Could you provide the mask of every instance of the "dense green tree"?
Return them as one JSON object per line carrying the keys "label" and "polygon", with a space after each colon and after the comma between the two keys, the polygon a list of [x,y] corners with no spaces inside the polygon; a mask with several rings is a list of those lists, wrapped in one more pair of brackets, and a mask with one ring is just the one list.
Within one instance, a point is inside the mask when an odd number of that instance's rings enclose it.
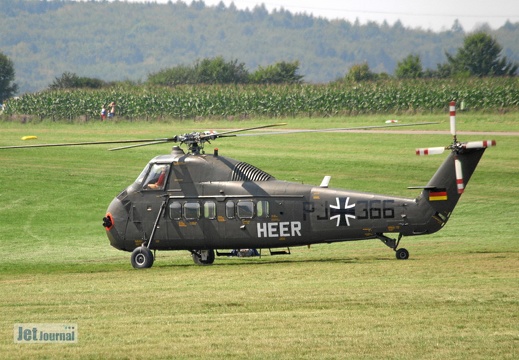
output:
{"label": "dense green tree", "polygon": [[447,59],[450,66],[452,74],[461,74],[465,73],[471,76],[510,76],[515,75],[519,65],[510,62],[504,57],[500,58],[502,47],[495,38],[483,32],[478,32],[464,38],[464,46],[458,49],[458,52],[454,55],[446,53]]}
{"label": "dense green tree", "polygon": [[246,83],[249,75],[244,63],[238,63],[238,60],[225,61],[222,55],[211,59],[207,58],[199,61],[195,64],[195,71],[197,83],[208,84],[213,84]]}
{"label": "dense green tree", "polygon": [[[436,69],[424,69],[422,77],[425,78],[435,78],[442,79],[449,78],[453,76],[454,76],[453,70],[450,64],[448,63],[438,63]],[[467,73],[462,74],[460,73],[455,76],[458,77],[469,77],[468,73]]]}
{"label": "dense green tree", "polygon": [[244,83],[248,82],[249,74],[244,63],[238,63],[238,60],[225,61],[222,55],[214,58],[205,58],[197,61],[191,66],[181,65],[162,70],[156,73],[149,74],[147,79],[148,83],[156,85],[173,86],[183,84],[217,84]]}
{"label": "dense green tree", "polygon": [[349,70],[348,74],[346,75],[346,79],[352,81],[358,82],[362,81],[373,80],[377,77],[377,75],[371,71],[367,62],[365,62],[361,64],[356,64],[352,66]]}
{"label": "dense green tree", "polygon": [[65,72],[60,77],[56,77],[52,84],[48,88],[52,90],[63,89],[86,88],[98,89],[103,87],[107,85],[103,80],[93,78],[85,77],[79,77],[76,73]]}
{"label": "dense green tree", "polygon": [[179,85],[184,84],[196,84],[196,75],[195,70],[193,66],[179,65],[174,67],[166,69],[161,70],[157,72],[148,75],[147,82],[154,85],[171,86]]}
{"label": "dense green tree", "polygon": [[273,65],[269,65],[265,67],[260,66],[255,72],[250,75],[250,83],[267,84],[296,83],[302,83],[303,76],[298,74],[299,65],[299,61],[289,62],[282,61],[277,63]]}
{"label": "dense green tree", "polygon": [[395,70],[395,76],[398,78],[420,78],[423,76],[424,72],[423,72],[421,60],[419,55],[413,55],[411,54],[401,61],[397,63],[397,66]]}
{"label": "dense green tree", "polygon": [[14,83],[15,75],[15,71],[13,62],[7,56],[0,52],[0,103],[16,94],[18,90],[18,84]]}

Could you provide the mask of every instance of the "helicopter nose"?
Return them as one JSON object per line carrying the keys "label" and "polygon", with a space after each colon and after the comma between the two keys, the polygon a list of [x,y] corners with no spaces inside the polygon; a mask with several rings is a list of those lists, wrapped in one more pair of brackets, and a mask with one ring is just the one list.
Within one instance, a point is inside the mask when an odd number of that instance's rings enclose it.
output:
{"label": "helicopter nose", "polygon": [[122,250],[124,249],[124,229],[121,229],[122,224],[126,224],[124,220],[127,218],[127,213],[125,208],[122,203],[118,198],[114,198],[108,208],[105,216],[103,219],[103,226],[105,229],[111,245],[116,248]]}

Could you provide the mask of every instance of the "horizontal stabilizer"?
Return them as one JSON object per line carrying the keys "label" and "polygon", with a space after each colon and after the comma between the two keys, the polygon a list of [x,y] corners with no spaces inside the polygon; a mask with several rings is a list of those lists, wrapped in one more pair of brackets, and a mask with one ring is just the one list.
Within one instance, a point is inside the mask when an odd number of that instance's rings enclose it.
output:
{"label": "horizontal stabilizer", "polygon": [[438,188],[435,186],[409,186],[411,187],[407,187],[407,189],[412,189],[429,190],[434,190]]}

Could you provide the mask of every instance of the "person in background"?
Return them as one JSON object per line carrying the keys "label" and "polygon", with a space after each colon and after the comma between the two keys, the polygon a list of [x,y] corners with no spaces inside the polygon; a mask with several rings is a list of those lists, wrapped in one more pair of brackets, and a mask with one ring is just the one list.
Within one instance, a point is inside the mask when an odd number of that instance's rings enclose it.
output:
{"label": "person in background", "polygon": [[106,120],[107,114],[106,105],[103,104],[101,111],[101,121],[102,121]]}
{"label": "person in background", "polygon": [[110,106],[110,110],[108,114],[108,118],[113,119],[115,115],[115,111],[116,103],[114,102],[112,102],[108,105]]}

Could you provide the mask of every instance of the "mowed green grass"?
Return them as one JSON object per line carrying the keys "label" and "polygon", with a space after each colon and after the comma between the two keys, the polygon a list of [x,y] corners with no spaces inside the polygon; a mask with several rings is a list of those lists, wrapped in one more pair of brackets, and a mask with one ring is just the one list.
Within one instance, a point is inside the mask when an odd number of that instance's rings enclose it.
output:
{"label": "mowed green grass", "polygon": [[[101,222],[110,200],[132,182],[152,156],[169,152],[170,144],[113,152],[106,151],[109,146],[15,150],[0,150],[0,240],[3,248],[0,264],[0,358],[142,359],[146,358],[289,359],[355,359],[516,359],[519,355],[519,243],[517,239],[519,202],[519,137],[506,134],[497,136],[461,135],[460,140],[497,139],[498,147],[488,149],[445,229],[432,235],[401,240],[411,255],[408,261],[396,261],[393,252],[378,241],[351,242],[290,249],[293,255],[242,259],[217,258],[213,266],[201,267],[194,265],[188,252],[160,252],[152,269],[133,270],[127,253],[110,248]],[[217,140],[206,149],[219,148],[220,154],[252,163],[282,180],[319,184],[324,175],[332,175],[332,187],[412,197],[419,193],[405,187],[425,184],[445,157],[415,157],[415,147],[448,145],[451,135],[419,134],[326,133],[229,138]],[[19,139],[25,135],[37,135],[37,142],[66,142],[139,138],[160,138],[193,130],[232,129],[276,122],[270,119],[239,122],[118,123],[114,124],[28,124],[0,123],[0,145],[26,144]],[[13,335],[14,323],[47,323],[70,322],[79,324],[78,344],[14,344]],[[459,114],[458,131],[519,131],[519,114]],[[349,118],[311,119],[282,119],[287,128],[322,128],[380,124],[394,116],[366,116]],[[398,116],[402,122],[439,120],[443,123],[415,130],[448,130],[448,115]]]}

